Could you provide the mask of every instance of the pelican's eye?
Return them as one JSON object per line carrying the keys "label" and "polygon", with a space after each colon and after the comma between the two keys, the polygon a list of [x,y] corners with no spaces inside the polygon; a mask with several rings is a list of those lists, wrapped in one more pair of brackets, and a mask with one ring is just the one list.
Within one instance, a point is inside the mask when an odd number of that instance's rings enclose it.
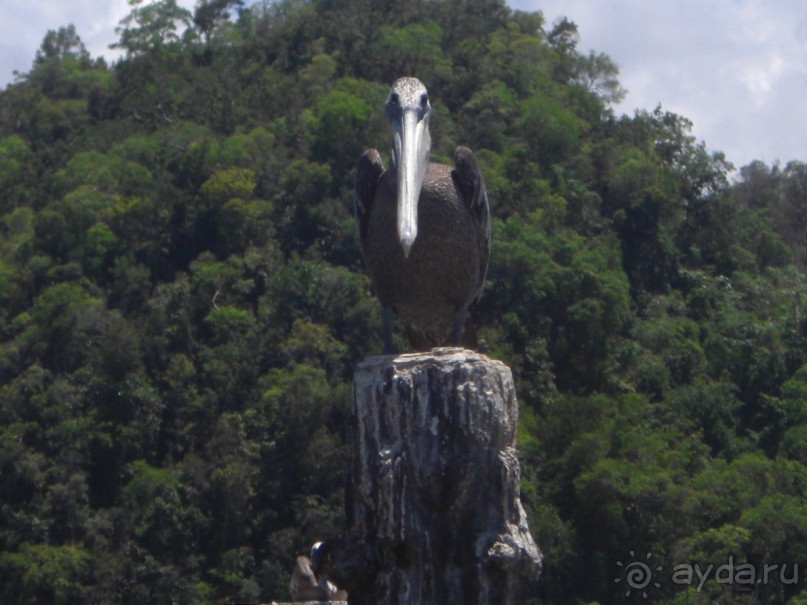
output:
{"label": "pelican's eye", "polygon": [[400,97],[398,92],[392,91],[389,96],[385,105],[387,115],[390,120],[395,120],[399,119],[402,109],[400,105]]}
{"label": "pelican's eye", "polygon": [[424,109],[428,108],[429,102],[428,94],[427,93],[423,93],[420,100],[421,106]]}

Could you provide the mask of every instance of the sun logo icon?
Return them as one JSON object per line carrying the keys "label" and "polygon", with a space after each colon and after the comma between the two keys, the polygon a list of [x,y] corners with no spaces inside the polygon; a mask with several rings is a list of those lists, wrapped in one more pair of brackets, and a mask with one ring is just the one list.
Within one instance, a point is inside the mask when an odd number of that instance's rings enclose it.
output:
{"label": "sun logo icon", "polygon": [[659,565],[654,568],[651,567],[651,563],[652,553],[647,553],[644,561],[636,560],[635,553],[632,549],[629,554],[632,560],[625,564],[621,561],[617,561],[617,566],[623,569],[621,575],[615,579],[615,583],[625,582],[626,589],[624,595],[629,597],[634,591],[638,594],[640,591],[643,598],[648,598],[647,588],[652,585],[656,588],[661,588],[661,583],[653,581],[653,573],[662,571],[663,567]]}

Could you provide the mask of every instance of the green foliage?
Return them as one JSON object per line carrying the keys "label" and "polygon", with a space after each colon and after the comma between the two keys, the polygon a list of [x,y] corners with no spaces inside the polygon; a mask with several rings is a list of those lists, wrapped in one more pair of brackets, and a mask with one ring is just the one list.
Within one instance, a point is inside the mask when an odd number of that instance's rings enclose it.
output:
{"label": "green foliage", "polygon": [[17,186],[23,182],[27,164],[30,160],[30,151],[25,140],[15,134],[0,139],[0,188],[4,192],[0,201],[0,211],[10,210],[21,204],[23,200],[24,189]]}
{"label": "green foliage", "polygon": [[179,42],[182,32],[177,30],[183,26],[188,26],[191,19],[191,13],[179,7],[176,0],[160,0],[146,4],[141,0],[129,0],[129,4],[133,7],[132,12],[122,20],[116,31],[121,37],[118,43],[112,44],[113,48],[124,48],[129,56],[150,52],[158,52],[166,45]]}
{"label": "green foliage", "polygon": [[0,572],[7,579],[2,590],[5,602],[39,602],[66,603],[79,602],[84,598],[86,582],[89,578],[89,554],[74,546],[52,546],[44,544],[33,545],[25,543],[19,552],[0,554]]}
{"label": "green foliage", "polygon": [[524,100],[521,104],[518,120],[516,126],[523,134],[524,140],[528,141],[533,160],[542,165],[547,165],[557,161],[568,159],[569,154],[576,148],[579,136],[579,131],[576,117],[557,100],[541,95],[536,95]]}
{"label": "green foliage", "polygon": [[254,171],[243,168],[232,168],[213,174],[202,186],[201,193],[215,205],[220,205],[234,198],[249,199],[252,195],[256,186],[256,180]]}
{"label": "green foliage", "polygon": [[[442,0],[394,5],[380,0],[254,2],[199,0],[192,14],[172,0],[133,0],[117,31],[122,58],[112,66],[91,57],[72,25],[47,32],[29,70],[0,93],[0,597],[3,603],[221,603],[284,600],[294,554],[342,531],[352,373],[358,360],[381,349],[379,312],[356,250],[351,204],[355,161],[366,146],[388,150],[388,129],[382,107],[391,80],[408,73],[419,76],[431,90],[434,159],[447,162],[459,142],[474,147],[484,172],[493,213],[493,253],[485,292],[472,317],[481,348],[512,366],[522,408],[518,437],[522,468],[522,500],[546,560],[543,579],[529,586],[528,603],[625,603],[614,582],[630,552],[652,552],[667,570],[681,563],[797,563],[806,559],[807,372],[805,163],[752,164],[738,170],[693,138],[689,119],[657,108],[618,118],[611,107],[623,94],[616,65],[601,52],[580,53],[578,27],[566,18],[547,28],[543,13],[512,12],[501,0]],[[771,582],[750,596],[711,580],[695,598],[694,587],[662,585],[656,602],[802,603],[806,595],[799,586]]]}
{"label": "green foliage", "polygon": [[413,74],[425,81],[438,83],[448,78],[451,70],[451,66],[441,47],[442,31],[439,25],[433,21],[408,24],[404,26],[386,25],[381,28],[375,52],[386,58],[383,73],[379,74],[380,79],[394,81],[401,74]]}

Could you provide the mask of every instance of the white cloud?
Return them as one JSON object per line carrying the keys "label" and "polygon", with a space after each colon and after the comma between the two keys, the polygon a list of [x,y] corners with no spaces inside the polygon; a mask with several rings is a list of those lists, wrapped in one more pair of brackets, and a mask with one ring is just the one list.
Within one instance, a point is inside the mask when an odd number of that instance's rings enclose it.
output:
{"label": "white cloud", "polygon": [[807,113],[803,108],[807,92],[807,4],[801,0],[783,0],[773,3],[763,0],[679,0],[675,2],[653,2],[645,0],[512,0],[512,5],[523,10],[543,10],[549,26],[562,15],[578,24],[583,52],[591,48],[609,55],[620,66],[620,79],[629,94],[616,110],[630,114],[637,108],[651,110],[658,104],[693,121],[693,133],[713,150],[722,150],[735,165],[742,166],[754,159],[769,161],[798,159],[807,162]]}
{"label": "white cloud", "polygon": [[[0,21],[0,69],[0,87],[13,81],[13,71],[27,72],[31,66],[37,50],[48,30],[56,30],[60,27],[74,24],[79,35],[92,56],[116,57],[117,53],[110,50],[108,46],[117,40],[115,29],[119,23],[131,10],[127,0],[72,0],[68,3],[61,0],[0,0],[4,4]],[[196,0],[179,0],[178,4],[192,11]]]}

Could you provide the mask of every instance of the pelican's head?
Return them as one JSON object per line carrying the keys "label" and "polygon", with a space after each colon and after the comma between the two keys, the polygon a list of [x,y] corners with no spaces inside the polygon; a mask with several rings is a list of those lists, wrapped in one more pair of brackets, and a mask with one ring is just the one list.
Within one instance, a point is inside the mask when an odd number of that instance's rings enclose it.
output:
{"label": "pelican's head", "polygon": [[330,564],[330,549],[323,542],[319,541],[314,544],[311,549],[310,554],[311,567],[316,576],[318,577],[323,574],[327,574]]}
{"label": "pelican's head", "polygon": [[405,77],[397,80],[393,85],[385,105],[387,115],[391,121],[393,134],[392,145],[392,163],[397,176],[397,224],[398,234],[405,256],[408,256],[417,235],[417,216],[418,202],[429,158],[431,140],[428,126],[431,109],[426,88],[417,78]]}

